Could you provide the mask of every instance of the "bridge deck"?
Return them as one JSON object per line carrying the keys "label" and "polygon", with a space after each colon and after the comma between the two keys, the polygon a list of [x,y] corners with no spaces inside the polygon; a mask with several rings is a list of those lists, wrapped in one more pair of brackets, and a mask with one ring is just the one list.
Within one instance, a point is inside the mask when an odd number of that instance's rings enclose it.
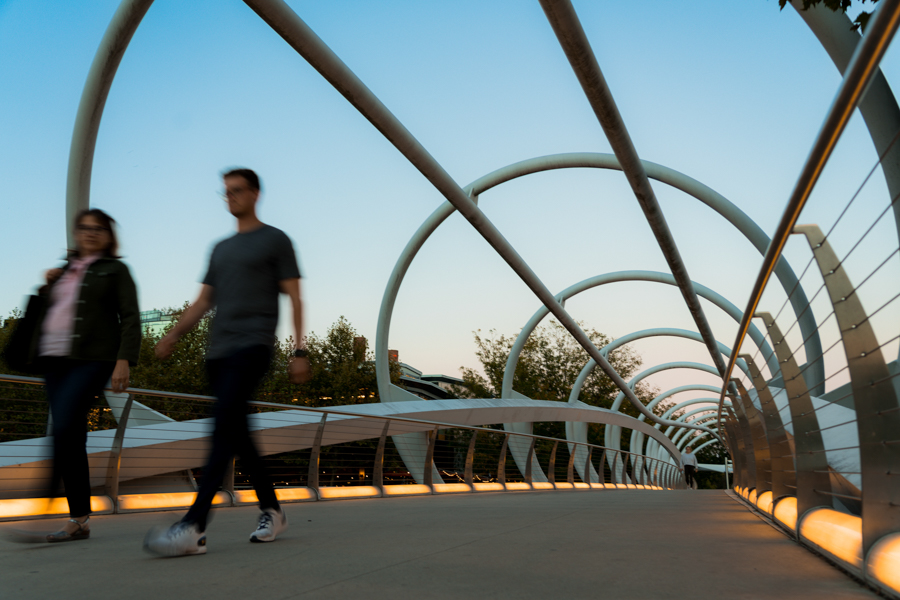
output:
{"label": "bridge deck", "polygon": [[[69,544],[24,546],[0,542],[0,597],[14,599],[58,597],[116,598],[388,598],[411,596],[422,598],[792,598],[877,598],[873,593],[755,517],[724,492],[566,491],[356,500],[285,505],[292,527],[282,539],[269,545],[246,542],[257,513],[255,508],[220,509],[209,529],[209,550],[206,556],[171,559],[151,558],[140,550],[143,534],[151,525],[175,521],[181,513],[153,513],[95,517],[93,539]],[[4,523],[0,531],[23,524]]]}

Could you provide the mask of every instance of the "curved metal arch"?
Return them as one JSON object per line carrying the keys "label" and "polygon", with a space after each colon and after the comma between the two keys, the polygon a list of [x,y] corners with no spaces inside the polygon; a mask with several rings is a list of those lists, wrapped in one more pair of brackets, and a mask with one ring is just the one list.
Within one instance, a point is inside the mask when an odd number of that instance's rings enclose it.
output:
{"label": "curved metal arch", "polygon": [[[701,391],[712,392],[717,394],[721,392],[721,388],[704,384],[689,384],[673,388],[662,393],[655,398],[657,403],[673,395],[687,391]],[[616,450],[620,448],[621,429],[611,426],[607,426],[604,432],[604,446]],[[580,441],[580,438],[566,438],[572,441]],[[666,414],[670,415],[675,410],[669,409]],[[569,432],[567,424],[567,437]]]}
{"label": "curved metal arch", "polygon": [[[388,355],[388,339],[393,308],[404,277],[417,253],[431,235],[456,209],[446,201],[430,215],[413,235],[402,252],[388,280],[380,309],[376,338],[376,370],[380,397],[391,398]],[[676,171],[649,161],[641,161],[649,177],[672,186],[699,200],[717,212],[733,225],[764,255],[770,240],[758,225],[734,204],[704,184]],[[476,202],[480,194],[507,181],[530,174],[563,168],[594,168],[622,170],[614,155],[597,153],[568,153],[534,158],[503,167],[471,183],[464,189]],[[808,356],[821,356],[822,349],[812,311],[808,309],[808,302],[795,274],[785,259],[781,259],[775,269],[775,273],[791,300],[792,307],[798,316]],[[819,361],[809,369],[821,381],[824,377],[824,365]]]}
{"label": "curved metal arch", "polygon": [[[604,274],[587,279],[573,285],[559,293],[556,297],[561,302],[590,289],[612,283],[640,281],[665,284],[675,286],[675,278],[670,274],[653,271],[622,271]],[[549,314],[549,310],[543,305],[534,314],[522,329],[512,347],[505,367],[503,383],[501,389],[501,397],[512,397],[512,382],[518,358],[528,338],[543,318]],[[697,294],[719,307],[737,322],[741,323],[742,313],[738,308],[725,298],[711,289],[696,282],[692,282]],[[768,357],[767,363],[772,373],[780,372],[774,353],[762,333],[754,327],[748,332],[763,354]]]}

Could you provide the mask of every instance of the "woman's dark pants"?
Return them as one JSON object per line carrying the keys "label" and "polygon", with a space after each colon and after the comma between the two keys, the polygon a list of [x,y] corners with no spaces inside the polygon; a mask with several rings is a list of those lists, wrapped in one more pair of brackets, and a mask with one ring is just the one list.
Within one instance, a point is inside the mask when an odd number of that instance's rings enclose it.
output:
{"label": "woman's dark pants", "polygon": [[211,451],[202,475],[198,496],[183,521],[196,523],[201,531],[205,530],[208,515],[215,495],[222,483],[228,466],[235,455],[239,456],[242,462],[242,471],[249,474],[251,483],[256,491],[261,509],[273,508],[277,510],[279,506],[271,480],[250,435],[247,418],[248,402],[270,365],[272,349],[266,346],[253,346],[239,351],[228,357],[207,361],[207,371],[212,390],[216,398],[213,409],[214,425]]}
{"label": "woman's dark pants", "polygon": [[86,448],[87,438],[87,413],[109,380],[116,364],[111,361],[92,361],[74,360],[63,357],[42,357],[42,361],[45,375],[46,391],[51,410],[53,445],[53,473],[50,486],[50,497],[55,496],[61,479],[64,485],[71,518],[79,518],[90,514],[90,474]]}

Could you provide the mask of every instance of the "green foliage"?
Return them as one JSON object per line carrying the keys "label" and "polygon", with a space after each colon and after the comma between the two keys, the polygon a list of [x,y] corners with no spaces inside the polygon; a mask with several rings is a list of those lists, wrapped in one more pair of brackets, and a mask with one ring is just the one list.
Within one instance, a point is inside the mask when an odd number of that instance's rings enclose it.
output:
{"label": "green foliage", "polygon": [[[806,10],[811,7],[821,5],[835,12],[841,11],[844,14],[851,5],[851,0],[803,0],[802,10]],[[858,29],[864,31],[875,9],[873,6],[872,11],[862,10],[856,18],[854,19],[852,29],[856,30]],[[784,8],[789,0],[779,0],[779,4],[780,10]],[[870,0],[873,5],[879,0]],[[861,4],[865,4],[867,0],[861,0]]]}
{"label": "green foliage", "polygon": [[[361,344],[354,340],[363,339],[342,315],[323,337],[311,332],[306,338],[312,377],[311,381],[300,386],[289,382],[289,366],[295,344],[292,337],[275,343],[271,368],[257,390],[256,400],[276,403],[324,406],[378,402],[378,397],[373,355],[369,352],[367,343]],[[172,356],[164,361],[156,358],[154,352],[156,344],[176,323],[189,303],[185,303],[180,309],[162,309],[163,313],[175,315],[172,323],[161,333],[156,335],[145,332],[138,366],[132,369],[132,387],[192,394],[207,395],[211,394],[205,371],[205,357],[213,314],[206,315],[199,324],[180,339]],[[165,414],[178,419],[178,415],[170,414],[175,406],[166,406]],[[399,367],[394,367],[393,379],[399,379]],[[158,401],[151,401],[155,409],[160,410]]]}
{"label": "green foliage", "polygon": [[[519,358],[513,380],[513,390],[535,400],[567,401],[578,374],[589,359],[587,354],[562,325],[552,319],[548,324],[539,327],[529,337]],[[499,335],[492,329],[487,337],[482,337],[479,331],[474,333],[477,357],[481,363],[484,376],[473,368],[460,368],[465,386],[456,386],[453,393],[464,398],[480,398],[499,397],[502,386],[503,374],[508,357],[516,336]],[[590,374],[581,390],[579,400],[591,405],[606,408],[610,408],[619,390],[608,376],[597,367]],[[631,377],[641,365],[641,357],[629,348],[625,347],[613,351],[607,359],[623,378]],[[565,436],[563,423],[535,423],[535,433],[559,438]],[[636,395],[646,404],[659,392],[641,381],[637,386]],[[603,347],[613,340],[596,330],[584,328],[582,323],[582,327],[597,347]],[[602,444],[603,425],[590,425],[588,441]],[[640,414],[627,400],[622,406],[622,411],[633,416]],[[622,447],[628,448],[627,435]]]}

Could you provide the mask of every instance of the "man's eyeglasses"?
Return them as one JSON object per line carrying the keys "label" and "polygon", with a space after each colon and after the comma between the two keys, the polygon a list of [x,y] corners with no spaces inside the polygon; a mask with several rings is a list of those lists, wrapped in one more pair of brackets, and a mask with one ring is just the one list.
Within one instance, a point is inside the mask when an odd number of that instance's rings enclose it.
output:
{"label": "man's eyeglasses", "polygon": [[78,232],[85,233],[89,233],[100,234],[106,231],[109,231],[109,228],[99,226],[83,225],[78,225],[76,228]]}
{"label": "man's eyeglasses", "polygon": [[241,187],[239,188],[234,188],[230,190],[226,190],[222,192],[218,192],[221,198],[226,201],[230,198],[233,198],[242,193],[250,189],[246,187]]}

